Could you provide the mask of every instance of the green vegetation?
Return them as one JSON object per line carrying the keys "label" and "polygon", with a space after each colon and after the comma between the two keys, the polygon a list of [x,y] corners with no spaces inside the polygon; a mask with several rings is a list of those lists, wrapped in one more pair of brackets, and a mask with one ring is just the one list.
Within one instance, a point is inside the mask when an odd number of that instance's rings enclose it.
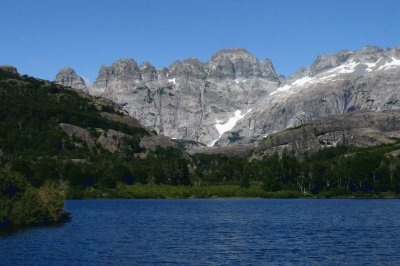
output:
{"label": "green vegetation", "polygon": [[112,189],[97,186],[71,190],[71,197],[76,198],[198,198],[221,197],[249,197],[280,198],[303,197],[318,198],[341,197],[346,198],[360,197],[379,198],[398,197],[400,190],[400,163],[399,158],[395,156],[400,149],[398,144],[367,148],[341,147],[325,149],[316,154],[301,161],[289,154],[285,153],[280,157],[276,155],[266,157],[261,160],[255,160],[232,158],[220,155],[198,154],[192,157],[192,165],[194,169],[190,175],[187,184],[167,185],[163,182],[150,184],[143,183],[128,184],[120,183]]}
{"label": "green vegetation", "polygon": [[297,160],[292,154],[284,153],[280,158],[277,154],[265,157],[261,160],[255,160],[228,158],[223,156],[199,154],[194,157],[197,167],[194,173],[196,177],[196,182],[205,184],[234,183],[246,188],[250,184],[261,186],[264,191],[272,192],[283,191],[296,191],[302,196],[324,196],[328,197],[339,196],[356,196],[360,195],[369,196],[394,196],[400,192],[400,160],[395,154],[400,148],[400,144],[394,144],[368,148],[340,147],[325,149],[302,161]]}
{"label": "green vegetation", "polygon": [[132,185],[120,184],[117,189],[91,188],[87,188],[84,190],[78,190],[70,195],[74,198],[144,198],[157,198],[161,199],[166,198],[216,198],[237,197],[241,197],[284,198],[292,198],[302,196],[296,191],[288,191],[268,192],[263,190],[262,187],[254,185],[247,188],[243,188],[238,185],[224,185],[226,184],[203,186],[183,186],[161,185],[136,184]]}
{"label": "green vegetation", "polygon": [[[220,155],[197,154],[193,156],[186,155],[179,147],[184,145],[178,141],[177,147],[159,148],[147,150],[140,145],[142,137],[154,134],[140,127],[132,127],[127,124],[107,119],[101,112],[123,115],[116,108],[97,99],[46,81],[0,71],[0,170],[0,227],[39,224],[48,224],[65,220],[67,216],[63,210],[63,201],[66,196],[72,198],[149,198],[234,197],[396,197],[400,191],[400,177],[399,144],[362,149],[351,147],[339,147],[326,149],[301,161],[297,160],[292,154],[266,156],[260,160],[232,158]],[[113,152],[98,141],[101,137],[105,138],[110,129],[129,135]],[[68,123],[88,132],[93,141],[92,145],[80,137],[70,136],[59,127],[60,123]],[[164,89],[157,92],[163,95]]]}
{"label": "green vegetation", "polygon": [[48,181],[38,189],[32,187],[26,179],[19,173],[8,171],[4,169],[0,169],[0,228],[11,227],[18,227],[32,225],[40,225],[61,222],[69,219],[69,214],[63,210],[64,202],[68,188],[65,182]]}
{"label": "green vegetation", "polygon": [[[55,222],[59,220],[50,212],[47,221],[42,214],[45,207],[58,206],[57,197],[52,194],[53,189],[58,189],[54,184],[61,182],[69,185],[68,193],[78,190],[84,190],[91,187],[96,188],[113,189],[120,184],[155,184],[186,185],[190,184],[188,165],[188,159],[183,156],[183,152],[177,148],[158,149],[150,151],[140,147],[139,143],[142,137],[151,134],[141,127],[133,127],[121,122],[116,122],[103,117],[101,112],[106,112],[121,115],[116,108],[97,99],[74,91],[52,83],[25,76],[21,76],[6,72],[0,70],[0,141],[0,169],[10,173],[19,173],[6,175],[25,180],[25,185],[19,189],[27,192],[16,194],[17,198],[13,198],[1,205],[2,225],[23,225]],[[47,205],[37,205],[40,210],[33,213],[34,219],[26,219],[26,223],[14,219],[16,216],[7,210],[12,209],[18,210],[23,218],[24,206],[21,202],[28,203],[30,198],[33,205],[36,200],[32,195],[36,195],[42,199],[48,194],[49,201]],[[96,139],[107,136],[106,132],[111,129],[126,134],[130,138],[125,138],[122,144],[113,152],[106,148]],[[90,145],[81,138],[75,136],[71,137],[60,128],[60,123],[71,124],[89,132],[94,144]]]}

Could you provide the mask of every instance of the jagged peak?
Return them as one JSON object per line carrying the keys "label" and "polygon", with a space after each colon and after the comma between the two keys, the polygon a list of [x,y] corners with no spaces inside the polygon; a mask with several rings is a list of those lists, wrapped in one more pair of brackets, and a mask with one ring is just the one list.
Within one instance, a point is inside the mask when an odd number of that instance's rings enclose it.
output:
{"label": "jagged peak", "polygon": [[118,60],[112,64],[111,63],[111,67],[121,65],[127,65],[137,67],[137,62],[132,58],[123,58]]}
{"label": "jagged peak", "polygon": [[195,57],[190,57],[188,58],[184,60],[183,59],[183,63],[188,64],[193,64],[191,65],[195,64],[202,65],[206,64],[204,63],[197,58]]}
{"label": "jagged peak", "polygon": [[173,63],[169,66],[169,77],[173,77],[194,78],[199,78],[201,79],[206,78],[206,73],[204,69],[204,63],[203,63],[196,58],[189,58],[182,61],[178,60]]}
{"label": "jagged peak", "polygon": [[82,77],[78,75],[74,69],[70,67],[62,67],[57,74],[55,79],[55,83],[73,88],[80,91],[87,92],[87,85]]}
{"label": "jagged peak", "polygon": [[140,65],[139,68],[145,68],[149,67],[154,68],[154,67],[151,63],[147,61],[143,61]]}
{"label": "jagged peak", "polygon": [[311,65],[307,67],[302,66],[293,74],[289,76],[289,80],[290,79],[300,78],[306,76],[313,76],[317,74],[334,68],[351,61],[352,60],[359,62],[368,62],[376,60],[380,57],[384,57],[385,49],[378,46],[372,46],[368,45],[356,51],[348,50],[342,50],[338,52],[329,54],[322,54],[318,55]]}
{"label": "jagged peak", "polygon": [[168,68],[164,67],[165,68],[157,69],[156,73],[157,71],[157,78],[160,80],[165,79],[169,76],[169,72]]}
{"label": "jagged peak", "polygon": [[69,67],[63,67],[58,71],[57,75],[66,75],[64,74],[70,75],[79,76],[73,68]]}
{"label": "jagged peak", "polygon": [[228,58],[235,57],[248,57],[255,58],[255,56],[249,53],[246,49],[242,48],[230,48],[228,49],[222,49],[218,51],[214,54],[212,55],[211,60],[214,60],[220,57],[230,57]]}
{"label": "jagged peak", "polygon": [[143,61],[139,67],[141,73],[142,79],[146,81],[155,80],[157,79],[157,72],[154,66],[150,63],[146,61]]}
{"label": "jagged peak", "polygon": [[366,45],[368,46],[364,46],[358,53],[363,54],[372,54],[379,53],[384,51],[384,49],[378,46],[374,45]]}

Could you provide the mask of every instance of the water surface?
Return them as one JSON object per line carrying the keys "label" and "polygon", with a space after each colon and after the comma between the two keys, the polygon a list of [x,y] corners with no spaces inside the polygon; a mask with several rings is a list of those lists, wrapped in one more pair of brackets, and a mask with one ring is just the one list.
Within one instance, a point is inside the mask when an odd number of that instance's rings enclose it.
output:
{"label": "water surface", "polygon": [[272,199],[207,199],[205,200],[85,200],[67,201],[66,207],[73,215],[72,221],[61,226],[34,228],[21,231],[13,234],[0,236],[0,265],[141,265],[168,264],[191,265],[367,265],[398,265],[400,261],[400,200]]}

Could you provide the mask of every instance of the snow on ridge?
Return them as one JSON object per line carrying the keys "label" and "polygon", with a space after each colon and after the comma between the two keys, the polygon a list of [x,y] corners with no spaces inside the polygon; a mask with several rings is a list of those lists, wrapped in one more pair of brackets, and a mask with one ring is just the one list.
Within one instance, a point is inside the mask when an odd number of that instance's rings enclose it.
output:
{"label": "snow on ridge", "polygon": [[294,81],[293,83],[284,85],[284,86],[278,88],[274,91],[270,93],[270,97],[271,96],[277,93],[281,92],[285,92],[290,90],[291,88],[301,86],[306,84],[314,80],[315,79],[308,76],[301,78]]}
{"label": "snow on ridge", "polygon": [[175,86],[176,82],[176,78],[171,78],[173,79],[168,79],[168,82],[170,82],[174,84]]}
{"label": "snow on ridge", "polygon": [[291,89],[298,87],[300,87],[306,84],[311,84],[324,83],[331,80],[335,79],[338,75],[342,74],[346,74],[353,73],[355,69],[360,63],[359,63],[352,60],[344,64],[334,68],[318,74],[312,77],[308,76],[306,76],[296,80],[290,84],[287,84],[283,86],[278,88],[274,91],[270,93],[270,96],[280,92],[285,92],[289,93]]}
{"label": "snow on ridge", "polygon": [[371,72],[375,69],[372,68],[376,68],[377,65],[382,58],[379,58],[376,62],[372,63],[364,63],[362,64],[367,66],[368,67],[364,70],[367,72]]}
{"label": "snow on ridge", "polygon": [[352,60],[347,63],[341,65],[332,69],[327,71],[326,73],[344,74],[346,74],[353,73],[355,69],[360,63]]}
{"label": "snow on ridge", "polygon": [[391,61],[386,61],[386,63],[378,67],[378,64],[383,58],[378,59],[376,62],[372,63],[362,63],[367,66],[367,69],[364,71],[370,72],[374,71],[378,71],[388,69],[399,67],[400,67],[400,59],[394,58],[396,57],[390,57]]}
{"label": "snow on ridge", "polygon": [[242,111],[238,110],[237,109],[234,113],[234,116],[229,118],[227,122],[223,123],[222,122],[221,120],[216,119],[216,122],[215,127],[217,130],[219,134],[219,137],[215,140],[214,140],[207,146],[211,147],[214,146],[216,142],[220,139],[225,132],[232,130],[238,121],[244,117],[250,112],[252,111],[252,109],[248,109],[246,113],[242,114]]}
{"label": "snow on ridge", "polygon": [[381,66],[377,69],[379,71],[380,70],[393,68],[398,67],[400,67],[400,59],[396,59],[395,57],[391,57],[392,61],[389,62],[389,61],[385,63],[385,64]]}

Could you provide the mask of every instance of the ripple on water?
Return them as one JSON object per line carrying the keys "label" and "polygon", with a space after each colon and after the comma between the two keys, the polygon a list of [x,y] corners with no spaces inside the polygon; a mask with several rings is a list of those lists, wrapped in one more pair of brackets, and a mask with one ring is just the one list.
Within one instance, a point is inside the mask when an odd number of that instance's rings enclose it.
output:
{"label": "ripple on water", "polygon": [[394,264],[400,260],[400,207],[398,200],[314,200],[294,199],[288,200],[266,199],[235,199],[209,200],[94,200],[68,201],[65,207],[73,213],[72,222],[56,227],[28,229],[11,235],[0,236],[0,265],[43,264],[105,265],[166,264],[202,265],[209,264],[249,264],[262,265],[266,264],[323,265],[359,265]]}

